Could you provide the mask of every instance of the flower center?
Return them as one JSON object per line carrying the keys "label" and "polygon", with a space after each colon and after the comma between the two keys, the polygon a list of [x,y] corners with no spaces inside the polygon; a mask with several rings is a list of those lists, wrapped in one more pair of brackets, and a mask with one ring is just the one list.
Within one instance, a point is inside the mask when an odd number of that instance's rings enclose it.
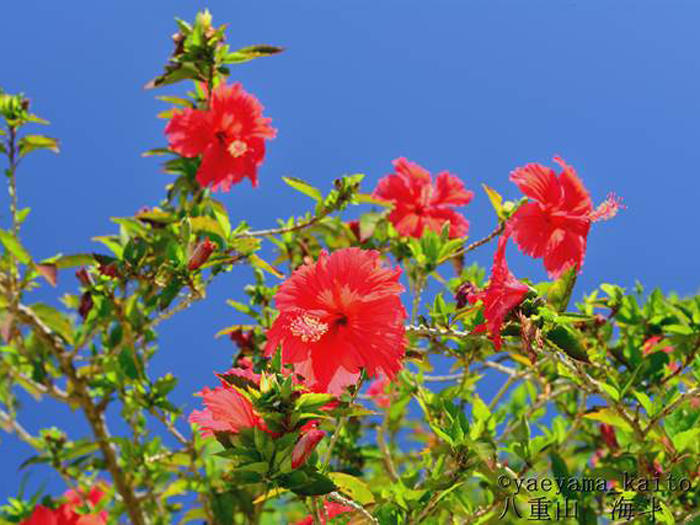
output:
{"label": "flower center", "polygon": [[247,152],[248,148],[246,143],[238,139],[231,142],[228,147],[228,151],[232,157],[237,158],[243,155]]}
{"label": "flower center", "polygon": [[324,323],[319,318],[306,314],[298,316],[291,321],[289,328],[293,335],[300,338],[304,342],[317,342],[328,330],[328,324]]}

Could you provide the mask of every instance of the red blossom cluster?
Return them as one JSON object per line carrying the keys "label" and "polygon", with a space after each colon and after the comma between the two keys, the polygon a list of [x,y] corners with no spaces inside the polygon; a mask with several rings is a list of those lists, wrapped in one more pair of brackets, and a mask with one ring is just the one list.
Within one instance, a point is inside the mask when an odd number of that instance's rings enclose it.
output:
{"label": "red blossom cluster", "polygon": [[[400,268],[387,267],[380,252],[352,247],[329,253],[322,252],[316,261],[309,258],[280,287],[274,298],[279,314],[266,334],[265,356],[271,357],[279,348],[283,365],[290,365],[308,390],[339,395],[346,387],[356,384],[362,372],[375,380],[368,391],[380,408],[390,405],[387,387],[401,367],[406,344],[404,323],[407,316],[401,300]],[[480,290],[465,282],[457,292],[458,307],[480,303],[485,321],[474,328],[474,332],[487,332],[497,350],[501,348],[501,328],[508,314],[523,301],[530,288],[511,273],[505,257],[508,240],[512,238],[521,252],[542,260],[550,278],[557,278],[570,268],[580,271],[585,256],[588,233],[592,222],[612,218],[623,205],[612,193],[597,209],[573,168],[555,156],[562,172],[534,163],[515,169],[509,177],[529,199],[517,208],[503,225],[487,286]],[[263,160],[266,140],[274,137],[276,133],[262,113],[262,105],[239,85],[219,84],[211,93],[205,109],[190,108],[176,112],[166,127],[171,149],[185,157],[201,157],[196,180],[202,185],[226,191],[246,177],[257,186],[257,169]],[[450,239],[466,237],[470,222],[456,209],[466,205],[474,198],[460,178],[444,170],[435,177],[419,165],[401,157],[393,162],[395,171],[380,180],[372,196],[391,205],[387,218],[400,236],[419,238],[427,231],[440,233],[446,225]],[[234,386],[239,379],[257,385],[260,381],[249,366],[222,374],[222,386],[200,391],[206,409],[193,412],[189,420],[198,424],[205,435],[221,432],[238,433],[242,428],[266,428],[249,400]],[[324,434],[315,428],[306,429],[299,441],[294,463],[307,456]],[[187,265],[194,270],[206,261],[214,247],[208,240],[196,247]],[[242,348],[249,345],[252,334],[240,332],[231,336]],[[357,239],[362,242],[358,221],[348,224]]]}
{"label": "red blossom cluster", "polygon": [[108,515],[107,511],[101,511],[97,513],[91,513],[85,514],[80,512],[85,505],[92,509],[98,505],[104,498],[105,494],[100,485],[95,485],[89,492],[82,495],[74,490],[67,491],[64,495],[65,502],[56,508],[50,508],[43,505],[36,505],[31,516],[22,521],[19,525],[104,525],[107,523]]}

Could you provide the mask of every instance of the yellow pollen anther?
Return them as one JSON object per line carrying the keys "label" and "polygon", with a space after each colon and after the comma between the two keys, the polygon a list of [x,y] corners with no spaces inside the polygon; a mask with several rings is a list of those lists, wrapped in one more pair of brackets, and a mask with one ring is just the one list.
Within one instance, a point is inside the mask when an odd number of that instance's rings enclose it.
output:
{"label": "yellow pollen anther", "polygon": [[307,314],[303,314],[293,319],[290,324],[289,329],[294,336],[298,337],[304,342],[317,342],[328,330],[328,325],[316,317]]}
{"label": "yellow pollen anther", "polygon": [[248,148],[246,143],[240,140],[234,140],[228,145],[228,150],[232,157],[237,158],[245,154]]}

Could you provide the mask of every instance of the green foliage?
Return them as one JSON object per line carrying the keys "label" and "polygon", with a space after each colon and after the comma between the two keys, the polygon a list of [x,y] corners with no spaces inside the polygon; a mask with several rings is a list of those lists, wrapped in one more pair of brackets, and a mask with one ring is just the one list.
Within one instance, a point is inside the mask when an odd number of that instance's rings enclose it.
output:
{"label": "green foliage", "polygon": [[[352,504],[352,519],[387,524],[497,523],[509,500],[524,510],[533,498],[576,501],[580,515],[567,523],[596,523],[607,516],[619,495],[606,491],[632,474],[640,479],[688,479],[687,491],[664,484],[652,493],[661,503],[656,519],[670,524],[697,514],[700,453],[700,299],[604,284],[572,306],[577,273],[572,269],[553,282],[533,283],[523,301],[504,316],[502,349],[497,352],[483,327],[485,316],[482,305],[454,300],[459,288],[484,290],[487,270],[468,260],[469,252],[497,238],[520,202],[506,201],[492,188],[484,187],[495,213],[493,234],[469,245],[466,239],[451,239],[447,228],[415,238],[401,237],[388,219],[387,204],[371,198],[360,173],[339,177],[326,193],[299,178],[284,177],[284,183],[313,200],[312,210],[265,230],[254,230],[245,222],[232,224],[226,206],[195,181],[200,159],[179,157],[165,147],[149,152],[166,155],[164,170],[173,177],[161,202],[128,217],[113,218],[113,231],[96,237],[97,251],[40,258],[22,243],[21,228],[30,210],[17,207],[17,167],[19,158],[41,149],[57,151],[56,140],[23,131],[25,125],[47,123],[30,113],[26,97],[0,92],[1,144],[11,196],[11,223],[0,228],[0,377],[0,427],[19,436],[36,451],[21,466],[48,465],[72,485],[86,490],[105,478],[112,481],[102,505],[114,523],[287,523],[313,512],[319,520],[325,500]],[[414,308],[407,329],[406,365],[388,387],[384,406],[359,385],[338,397],[306,390],[282,364],[281,352],[265,357],[266,334],[277,314],[273,298],[282,279],[321,253],[351,246],[373,249],[403,266]],[[160,324],[204,298],[220,277],[245,265],[252,269],[253,280],[229,302],[232,317],[244,315],[248,320],[221,329],[217,335],[231,336],[238,346],[232,364],[249,358],[261,381],[221,377],[254,408],[261,425],[204,438],[171,399],[178,380],[172,372],[156,377],[149,364],[158,351]],[[196,87],[186,97],[159,97],[175,107],[206,107],[207,94],[198,83],[217,85],[228,73],[228,66],[282,51],[272,46],[249,46],[232,52],[225,43],[225,26],[215,28],[206,10],[191,23],[179,20],[173,55],[151,88],[193,79]],[[51,426],[32,434],[22,426],[21,390],[38,401],[48,396],[81,414],[90,429],[86,435]],[[0,509],[0,523],[19,523],[40,503],[53,508],[64,502],[58,495],[27,494],[22,489]],[[61,298],[62,306],[37,302],[30,292],[47,283],[55,285],[66,269],[76,270],[79,287]],[[301,464],[292,466],[292,454],[312,423],[327,434]],[[624,488],[624,496],[644,507],[652,494],[638,485]],[[583,490],[567,481],[602,480],[606,490]],[[356,226],[341,215],[350,206],[361,206]],[[542,486],[544,479],[566,481],[556,495]],[[483,391],[484,379],[501,378],[498,392]],[[448,374],[435,375],[436,357],[451,367]],[[127,430],[113,433],[115,415],[127,423]],[[194,507],[183,508],[183,496],[197,496]],[[437,282],[438,291],[429,298],[425,294]]]}

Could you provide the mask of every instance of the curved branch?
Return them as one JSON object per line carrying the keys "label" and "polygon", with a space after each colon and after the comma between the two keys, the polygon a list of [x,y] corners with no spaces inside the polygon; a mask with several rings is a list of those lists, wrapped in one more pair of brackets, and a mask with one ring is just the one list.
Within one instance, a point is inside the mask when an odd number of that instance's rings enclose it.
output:
{"label": "curved branch", "polygon": [[73,386],[73,397],[80,405],[89,423],[105,461],[106,466],[114,481],[115,486],[123,501],[132,524],[137,525],[146,525],[140,506],[139,501],[134,492],[123,469],[119,466],[116,449],[112,443],[112,439],[104,417],[104,413],[95,404],[83,379],[78,374],[75,368],[69,352],[64,346],[60,337],[56,334],[27,306],[20,304],[17,310],[22,321],[34,328],[38,336],[47,343],[58,360],[61,370]]}

